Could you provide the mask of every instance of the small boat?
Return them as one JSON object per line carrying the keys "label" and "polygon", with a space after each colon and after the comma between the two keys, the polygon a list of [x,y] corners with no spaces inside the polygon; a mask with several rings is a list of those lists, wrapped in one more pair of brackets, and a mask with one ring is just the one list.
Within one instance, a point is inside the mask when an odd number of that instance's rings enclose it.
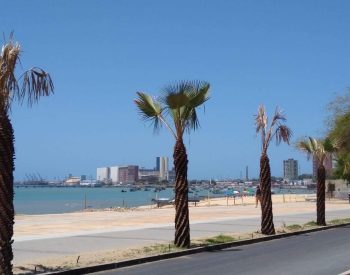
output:
{"label": "small boat", "polygon": [[121,192],[128,192],[126,190],[122,189]]}
{"label": "small boat", "polygon": [[158,208],[165,205],[173,204],[173,200],[172,200],[169,198],[153,198],[151,201],[156,203]]}

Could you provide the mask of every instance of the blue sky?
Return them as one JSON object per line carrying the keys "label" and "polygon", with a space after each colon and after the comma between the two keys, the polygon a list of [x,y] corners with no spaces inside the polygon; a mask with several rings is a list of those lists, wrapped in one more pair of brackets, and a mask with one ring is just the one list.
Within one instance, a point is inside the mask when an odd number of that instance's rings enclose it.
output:
{"label": "blue sky", "polygon": [[[205,113],[200,111],[201,129],[185,137],[189,158],[189,178],[237,178],[249,166],[250,176],[258,177],[260,148],[260,139],[255,136],[254,117],[259,104],[264,104],[271,115],[277,105],[284,110],[295,139],[307,135],[320,136],[325,132],[326,104],[338,93],[345,93],[350,81],[350,31],[350,1],[219,1],[129,1],[82,1],[13,1],[3,2],[0,20],[1,31],[7,35],[13,30],[23,49],[21,61],[24,69],[37,65],[51,73],[55,86],[55,95],[44,99],[31,109],[15,106],[11,112],[16,136],[16,179],[23,179],[26,173],[38,172],[46,178],[63,177],[69,173],[76,175],[85,174],[95,176],[97,166],[132,164],[153,168],[158,155],[172,156],[174,140],[165,129],[155,136],[151,127],[140,120],[133,102],[137,90],[156,95],[164,85],[180,80],[205,80],[211,83],[211,99],[207,102]],[[271,144],[269,151],[273,176],[282,176],[282,159],[293,158],[299,160],[301,173],[311,173],[311,163],[291,146]]]}

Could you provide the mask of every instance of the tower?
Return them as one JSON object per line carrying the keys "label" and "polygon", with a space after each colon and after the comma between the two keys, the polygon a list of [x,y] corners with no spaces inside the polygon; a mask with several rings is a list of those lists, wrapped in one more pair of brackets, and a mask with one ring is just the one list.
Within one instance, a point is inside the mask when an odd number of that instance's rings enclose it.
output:
{"label": "tower", "polygon": [[159,180],[168,180],[168,157],[157,157],[156,160],[156,170],[159,171]]}

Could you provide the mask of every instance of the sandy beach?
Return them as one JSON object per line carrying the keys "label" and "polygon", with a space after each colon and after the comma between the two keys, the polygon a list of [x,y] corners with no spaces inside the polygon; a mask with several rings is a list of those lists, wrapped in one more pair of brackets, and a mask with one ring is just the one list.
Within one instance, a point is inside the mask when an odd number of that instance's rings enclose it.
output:
{"label": "sandy beach", "polygon": [[[126,259],[144,256],[145,246],[149,248],[156,244],[159,245],[172,243],[174,220],[174,207],[170,205],[159,208],[153,205],[129,209],[118,208],[92,211],[58,214],[32,215],[17,215],[15,219],[15,248],[14,269],[16,274],[23,274],[38,267],[45,271],[63,268],[70,268],[118,261]],[[259,227],[261,212],[260,206],[255,208],[255,197],[246,197],[242,198],[219,198],[200,201],[196,206],[191,202],[190,207],[190,214],[191,232],[192,241],[207,237],[212,237],[221,234],[244,237],[244,234],[259,236]],[[298,222],[307,223],[316,217],[316,204],[310,196],[290,194],[292,195],[273,195],[273,209],[277,227],[296,223],[295,217],[305,217]],[[340,210],[341,215],[332,214],[333,218],[348,218],[350,214],[350,206],[347,200],[326,199],[326,210],[330,214]],[[157,235],[149,236],[150,231]],[[86,244],[80,241],[84,238]],[[76,263],[79,256],[80,262]]]}
{"label": "sandy beach", "polygon": [[[106,232],[122,230],[129,230],[159,226],[173,225],[174,219],[174,207],[170,205],[158,208],[154,205],[128,209],[121,208],[72,213],[56,214],[34,215],[17,215],[15,219],[15,228],[14,239],[17,241],[78,235],[80,234]],[[229,218],[248,218],[260,216],[260,207],[255,208],[255,197],[244,197],[242,198],[219,198],[201,201],[194,207],[194,203],[190,203],[190,219],[191,223],[195,223],[208,221],[212,221]],[[306,195],[300,195],[293,194],[289,195],[274,195],[273,198],[274,215],[286,215],[316,211],[315,201],[306,201]],[[333,199],[327,201],[327,210],[349,209],[349,205],[347,201]]]}

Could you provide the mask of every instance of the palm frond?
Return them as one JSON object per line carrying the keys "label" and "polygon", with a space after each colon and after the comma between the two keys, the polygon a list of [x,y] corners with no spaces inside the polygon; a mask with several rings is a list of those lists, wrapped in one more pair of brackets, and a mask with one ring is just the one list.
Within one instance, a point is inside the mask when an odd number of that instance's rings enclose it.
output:
{"label": "palm frond", "polygon": [[320,142],[315,138],[309,137],[310,146],[313,152],[321,151],[320,150]]}
{"label": "palm frond", "polygon": [[333,140],[329,138],[325,138],[323,142],[323,146],[324,146],[326,152],[330,152],[331,153],[336,152],[339,148],[340,145],[339,144],[338,140],[334,139]]}
{"label": "palm frond", "polygon": [[182,115],[181,113],[183,126],[183,131],[186,130],[190,131],[191,129],[195,130],[199,128],[200,126],[200,125],[197,113],[195,108],[190,108],[192,107],[185,106],[182,111]]}
{"label": "palm frond", "polygon": [[54,90],[54,86],[50,74],[39,68],[32,68],[24,73],[22,77],[23,79],[22,87],[21,91],[17,96],[18,101],[22,103],[26,97],[29,106],[30,106],[38,102],[39,98],[43,96],[49,96]]}
{"label": "palm frond", "polygon": [[306,140],[301,140],[296,143],[295,147],[299,150],[305,153],[306,153],[308,160],[310,159],[314,152],[314,149],[309,139],[304,139]]}
{"label": "palm frond", "polygon": [[15,70],[21,51],[19,43],[14,43],[10,38],[10,41],[4,45],[2,47],[0,58],[0,100],[1,108],[8,109],[10,106],[14,98],[18,95],[19,91],[19,86],[16,79],[15,74]]}
{"label": "palm frond", "polygon": [[[140,111],[140,113],[143,119],[150,120],[154,123],[156,128],[160,125],[160,122],[164,123],[174,136],[177,139],[181,138],[185,130],[196,130],[199,126],[199,121],[196,109],[198,107],[204,103],[209,99],[208,95],[210,86],[209,83],[200,81],[180,81],[172,85],[165,86],[162,90],[162,94],[158,102],[154,101],[151,97],[143,93],[137,93],[138,98],[135,102]],[[174,131],[171,127],[165,120],[165,118],[168,114],[171,118],[174,126]]]}
{"label": "palm frond", "polygon": [[200,106],[204,104],[209,98],[210,85],[208,82],[198,81],[193,81],[192,84],[191,89],[190,89],[185,92],[189,98],[189,102],[188,103],[189,107],[195,108]]}
{"label": "palm frond", "polygon": [[268,121],[267,115],[266,114],[265,107],[262,105],[260,105],[258,109],[258,113],[255,117],[256,133],[261,132],[259,131],[264,131],[266,134],[266,129]]}
{"label": "palm frond", "polygon": [[152,97],[149,95],[145,93],[141,92],[137,92],[138,99],[134,100],[134,101],[139,110],[140,117],[144,120],[151,121],[153,124],[155,132],[156,131],[161,127],[161,123],[160,119],[163,109],[159,102],[154,101]]}
{"label": "palm frond", "polygon": [[331,140],[327,139],[321,140],[323,139],[317,139],[312,137],[308,137],[308,139],[303,140],[299,141],[296,145],[297,149],[301,150],[307,154],[308,160],[312,155],[319,163],[323,163],[324,160],[328,158],[332,157],[332,153],[336,152],[336,147],[334,143],[333,144]]}
{"label": "palm frond", "polygon": [[290,128],[285,125],[279,125],[276,129],[276,143],[277,145],[281,143],[281,141],[283,141],[288,144],[290,143],[290,139],[292,135],[292,132]]}
{"label": "palm frond", "polygon": [[184,93],[174,93],[170,94],[165,97],[165,103],[168,108],[173,109],[177,109],[187,105],[189,101],[189,100],[188,96]]}
{"label": "palm frond", "polygon": [[280,144],[282,141],[288,144],[290,143],[290,139],[292,135],[291,129],[281,122],[287,121],[281,110],[277,107],[274,115],[271,121],[271,124],[269,124],[269,120],[264,106],[260,105],[258,109],[258,113],[255,117],[256,133],[261,133],[262,147],[262,153],[266,153],[271,142],[276,137],[276,145]]}
{"label": "palm frond", "polygon": [[196,130],[200,125],[197,113],[196,108],[204,104],[209,98],[209,94],[210,84],[206,82],[198,81],[193,81],[190,89],[185,92],[189,99],[188,103],[182,108],[181,117],[185,129],[190,130]]}
{"label": "palm frond", "polygon": [[256,133],[257,135],[260,131],[261,135],[261,142],[262,150],[264,153],[267,149],[267,145],[266,138],[267,132],[266,134],[268,119],[266,114],[265,107],[262,105],[261,104],[258,108],[258,113],[255,117]]}
{"label": "palm frond", "polygon": [[282,122],[286,121],[286,119],[284,115],[282,110],[278,107],[276,107],[275,113],[272,119],[271,126],[272,127],[276,125],[277,124],[281,123],[282,120]]}
{"label": "palm frond", "polygon": [[11,33],[9,42],[3,45],[0,57],[0,101],[1,107],[8,109],[10,108],[11,104],[14,100],[18,100],[19,103],[23,103],[26,98],[29,106],[38,101],[41,96],[47,96],[54,92],[54,86],[50,75],[42,69],[35,67],[25,72],[20,78],[21,80],[22,78],[21,89],[20,88],[15,75],[15,69],[18,62],[20,62],[19,56],[20,58],[21,49],[19,44],[12,41],[12,35]]}
{"label": "palm frond", "polygon": [[191,89],[191,85],[189,81],[181,81],[172,85],[168,85],[163,88],[162,90],[162,94],[161,101],[167,108],[174,109],[179,108],[186,105],[187,104],[189,99],[187,95],[186,96],[186,91]]}

